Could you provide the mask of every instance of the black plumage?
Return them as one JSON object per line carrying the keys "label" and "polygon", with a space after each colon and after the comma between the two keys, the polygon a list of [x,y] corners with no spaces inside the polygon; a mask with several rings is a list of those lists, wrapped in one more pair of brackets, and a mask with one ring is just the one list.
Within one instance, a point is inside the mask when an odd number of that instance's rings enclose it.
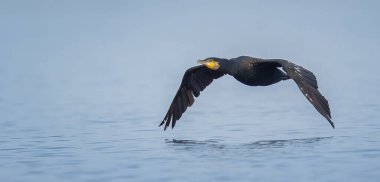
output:
{"label": "black plumage", "polygon": [[173,128],[182,115],[194,102],[194,96],[198,97],[203,90],[215,79],[219,78],[226,74],[233,76],[234,78],[243,83],[250,86],[267,86],[278,82],[282,80],[293,79],[307,99],[315,108],[319,113],[327,119],[333,128],[335,127],[331,119],[330,109],[327,101],[318,90],[318,86],[316,78],[312,72],[300,66],[288,61],[281,59],[262,59],[245,56],[241,56],[233,59],[209,58],[199,61],[200,65],[188,69],[184,75],[180,86],[170,106],[168,111],[160,125],[160,126],[164,125],[164,131],[171,123]]}

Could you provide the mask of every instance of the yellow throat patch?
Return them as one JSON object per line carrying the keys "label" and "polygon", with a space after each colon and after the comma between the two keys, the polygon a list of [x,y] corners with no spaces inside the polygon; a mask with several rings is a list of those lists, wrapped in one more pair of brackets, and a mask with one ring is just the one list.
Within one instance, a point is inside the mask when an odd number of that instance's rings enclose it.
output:
{"label": "yellow throat patch", "polygon": [[218,68],[220,67],[219,63],[212,59],[209,60],[205,63],[203,64],[208,68],[214,70],[220,69]]}

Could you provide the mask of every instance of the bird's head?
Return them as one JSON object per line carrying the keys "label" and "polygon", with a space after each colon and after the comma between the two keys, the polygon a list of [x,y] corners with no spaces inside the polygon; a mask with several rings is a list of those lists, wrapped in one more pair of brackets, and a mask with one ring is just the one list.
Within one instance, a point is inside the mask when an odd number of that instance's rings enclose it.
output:
{"label": "bird's head", "polygon": [[198,64],[200,64],[204,65],[208,68],[214,70],[218,70],[220,67],[220,63],[221,65],[219,58],[207,58],[203,60],[198,60]]}

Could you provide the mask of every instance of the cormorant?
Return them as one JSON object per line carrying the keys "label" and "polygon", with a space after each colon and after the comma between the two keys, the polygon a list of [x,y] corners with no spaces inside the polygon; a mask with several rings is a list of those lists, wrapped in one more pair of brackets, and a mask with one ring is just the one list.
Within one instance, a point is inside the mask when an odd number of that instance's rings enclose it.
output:
{"label": "cormorant", "polygon": [[312,72],[304,68],[289,61],[281,59],[263,59],[246,56],[242,56],[232,59],[228,59],[212,57],[197,61],[200,65],[189,68],[185,73],[179,88],[171,104],[167,113],[159,126],[164,125],[164,131],[171,123],[173,128],[182,115],[194,102],[194,96],[198,97],[203,90],[215,79],[217,79],[227,74],[232,76],[237,80],[244,84],[251,86],[267,86],[283,80],[293,79],[301,91],[307,99],[322,116],[326,118],[333,128],[335,128],[334,124],[331,119],[330,109],[327,101],[323,95],[319,92],[316,78]]}

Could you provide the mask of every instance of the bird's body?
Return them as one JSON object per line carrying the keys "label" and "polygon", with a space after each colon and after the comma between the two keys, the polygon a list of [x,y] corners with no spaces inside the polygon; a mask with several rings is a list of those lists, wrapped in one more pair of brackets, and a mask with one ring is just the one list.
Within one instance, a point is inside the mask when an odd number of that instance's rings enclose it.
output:
{"label": "bird's body", "polygon": [[233,67],[232,76],[237,80],[244,84],[251,86],[267,86],[289,78],[284,72],[280,70],[276,67],[270,64],[262,64],[266,60],[244,56],[229,60],[235,63],[235,67]]}
{"label": "bird's body", "polygon": [[329,106],[327,101],[318,90],[316,78],[312,72],[302,67],[288,61],[281,59],[266,59],[254,58],[247,56],[242,56],[232,59],[223,59],[214,57],[199,61],[202,65],[195,66],[187,70],[184,75],[179,89],[176,94],[163,121],[161,122],[160,126],[165,124],[164,130],[172,123],[172,127],[174,127],[176,123],[189,106],[190,107],[194,102],[194,96],[198,97],[201,91],[202,91],[215,79],[217,79],[227,74],[232,76],[237,80],[244,84],[251,86],[266,86],[277,83],[282,80],[293,79],[305,96],[321,115],[325,117],[334,128],[334,126],[331,117]]}

